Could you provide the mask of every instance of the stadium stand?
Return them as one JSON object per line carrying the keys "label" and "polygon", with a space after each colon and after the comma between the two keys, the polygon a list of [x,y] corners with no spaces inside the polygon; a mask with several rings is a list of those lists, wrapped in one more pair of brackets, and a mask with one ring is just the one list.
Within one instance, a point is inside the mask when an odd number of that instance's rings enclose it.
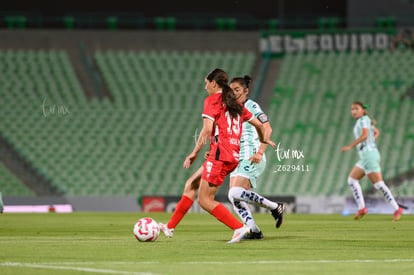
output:
{"label": "stadium stand", "polygon": [[34,193],[20,181],[20,179],[16,177],[17,176],[10,172],[8,168],[4,166],[4,164],[0,162],[0,178],[1,186],[2,190],[0,191],[4,194],[6,194],[9,196],[25,196],[29,197],[34,196]]}
{"label": "stadium stand", "polygon": [[[0,61],[3,65],[0,77],[0,115],[9,119],[0,121],[0,130],[13,144],[22,155],[67,195],[112,196],[155,194],[178,194],[182,192],[183,184],[192,171],[182,169],[182,161],[192,148],[195,137],[201,128],[202,122],[200,116],[205,95],[203,78],[212,67],[237,68],[229,71],[232,77],[252,71],[255,61],[255,53],[211,52],[154,52],[98,51],[95,55],[96,61],[114,99],[87,99],[77,78],[67,54],[63,51],[0,51]],[[201,155],[194,165],[199,165],[203,162]]]}
{"label": "stadium stand", "polygon": [[[0,131],[35,169],[66,195],[114,196],[154,194],[173,195],[182,193],[182,185],[193,170],[182,169],[182,161],[193,145],[194,140],[202,126],[200,115],[205,94],[203,80],[206,73],[214,67],[226,67],[231,77],[243,75],[252,71],[256,61],[256,53],[213,51],[153,51],[99,50],[94,53],[94,58],[113,99],[87,99],[67,53],[62,50],[1,50],[0,55],[0,116],[9,118],[0,122]],[[267,168],[258,185],[258,191],[264,194],[291,195],[349,194],[344,180],[357,159],[355,152],[341,154],[340,148],[352,140],[353,121],[348,109],[352,101],[360,100],[371,105],[369,112],[375,119],[382,134],[378,142],[381,151],[384,179],[392,179],[412,169],[414,163],[412,155],[414,144],[413,101],[403,95],[413,84],[411,69],[414,64],[414,57],[411,51],[399,50],[382,52],[291,54],[285,56],[268,106],[261,104],[268,112],[274,131],[274,139],[285,152],[289,149],[290,159],[278,160],[276,152],[269,151]],[[23,183],[5,171],[1,187],[4,194],[34,195]],[[414,189],[409,180],[393,187],[396,194],[414,194]],[[291,159],[293,150],[303,151],[304,159]],[[275,171],[290,163],[290,169],[307,171]],[[194,165],[201,165],[201,155]],[[367,183],[362,188],[371,188]]]}
{"label": "stadium stand", "polygon": [[[401,99],[403,94],[413,85],[412,70],[414,63],[414,53],[408,49],[394,52],[388,51],[381,52],[294,54],[286,55],[275,85],[268,111],[270,119],[275,128],[274,135],[285,150],[299,149],[303,150],[305,158],[300,160],[278,160],[276,153],[268,154],[268,166],[258,190],[264,194],[279,194],[316,195],[347,194],[346,178],[357,159],[356,152],[341,153],[341,147],[353,140],[352,129],[354,121],[350,115],[350,106],[353,101],[358,100],[370,105],[369,113],[373,116],[381,133],[378,143],[382,157],[383,178],[389,179],[412,168],[414,164],[412,154],[414,147],[413,131],[414,101],[409,99]],[[308,165],[310,172],[275,172],[277,165],[290,164]],[[412,185],[404,184],[404,192],[411,194]],[[372,187],[364,184],[365,189]]]}
{"label": "stadium stand", "polygon": [[404,180],[401,184],[400,186],[394,188],[394,192],[397,197],[400,196],[405,196],[409,197],[410,196],[414,196],[414,187],[413,189],[414,181],[412,180]]}

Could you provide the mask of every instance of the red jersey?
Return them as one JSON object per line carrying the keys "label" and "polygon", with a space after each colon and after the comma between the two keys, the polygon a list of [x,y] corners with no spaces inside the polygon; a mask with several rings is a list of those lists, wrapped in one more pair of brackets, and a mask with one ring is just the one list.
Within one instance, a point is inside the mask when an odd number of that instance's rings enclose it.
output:
{"label": "red jersey", "polygon": [[205,99],[202,117],[210,119],[214,121],[214,128],[210,140],[210,152],[209,159],[219,160],[225,162],[239,162],[240,142],[242,131],[242,123],[245,121],[249,121],[255,117],[243,106],[243,112],[241,116],[238,115],[237,118],[232,118],[227,110],[225,105],[222,102],[222,94],[220,92],[209,96]]}

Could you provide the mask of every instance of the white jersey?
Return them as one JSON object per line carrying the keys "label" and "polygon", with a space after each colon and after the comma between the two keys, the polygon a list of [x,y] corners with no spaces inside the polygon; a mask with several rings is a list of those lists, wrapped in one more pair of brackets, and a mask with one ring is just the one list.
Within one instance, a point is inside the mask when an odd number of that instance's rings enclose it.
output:
{"label": "white jersey", "polygon": [[[260,144],[259,137],[255,127],[248,122],[244,122],[242,127],[242,131],[240,153],[240,160],[247,160],[254,155],[258,151]],[[245,108],[248,110],[257,118],[263,123],[268,121],[267,117],[262,110],[258,103],[254,102],[253,100],[247,99],[244,103]],[[266,160],[265,156],[264,154],[262,160]]]}
{"label": "white jersey", "polygon": [[371,151],[377,149],[377,147],[375,141],[375,134],[373,126],[371,123],[371,119],[366,115],[364,115],[356,121],[353,131],[356,139],[360,137],[362,132],[363,127],[368,129],[368,138],[362,142],[357,145],[357,151],[360,152]]}

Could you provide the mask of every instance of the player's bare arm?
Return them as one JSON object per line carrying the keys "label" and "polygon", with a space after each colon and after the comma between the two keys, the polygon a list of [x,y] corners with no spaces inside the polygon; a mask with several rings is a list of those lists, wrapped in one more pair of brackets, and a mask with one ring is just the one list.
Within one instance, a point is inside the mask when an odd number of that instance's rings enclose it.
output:
{"label": "player's bare arm", "polygon": [[364,141],[368,138],[368,128],[363,128],[360,137],[355,140],[350,144],[345,146],[342,148],[342,152],[348,151],[349,150],[356,146],[358,144]]}
{"label": "player's bare arm", "polygon": [[214,124],[213,120],[212,120],[208,118],[203,118],[203,127],[201,131],[196,144],[193,150],[186,158],[184,162],[183,167],[187,169],[189,168],[196,158],[199,152],[207,142],[208,141],[210,136],[213,129],[213,124]]}
{"label": "player's bare arm", "polygon": [[379,137],[380,133],[380,131],[374,126],[373,125],[374,135],[375,140]]}
{"label": "player's bare arm", "polygon": [[[257,152],[250,158],[252,164],[253,163],[259,163],[261,160],[265,152],[268,145],[269,144],[263,143],[261,143],[259,148]],[[263,125],[264,131],[268,132],[269,134],[270,137],[272,133],[272,129],[271,126],[269,122],[264,122]]]}
{"label": "player's bare arm", "polygon": [[266,129],[260,121],[255,117],[248,122],[253,125],[256,129],[259,136],[259,139],[261,143],[264,143],[270,145],[274,148],[276,147],[275,143],[274,142],[270,140],[271,131],[266,130]]}

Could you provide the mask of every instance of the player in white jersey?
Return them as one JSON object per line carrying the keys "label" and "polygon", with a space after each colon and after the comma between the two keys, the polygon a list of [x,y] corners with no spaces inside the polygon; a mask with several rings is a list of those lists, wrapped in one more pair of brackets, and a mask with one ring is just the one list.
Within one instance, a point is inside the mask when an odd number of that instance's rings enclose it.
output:
{"label": "player in white jersey", "polygon": [[376,139],[379,135],[379,131],[371,120],[367,114],[368,105],[362,103],[358,101],[352,104],[351,111],[352,115],[356,120],[353,133],[356,139],[350,144],[342,148],[342,153],[356,147],[360,159],[356,164],[349,175],[348,179],[348,183],[359,209],[354,219],[361,219],[368,211],[365,205],[364,199],[359,181],[366,174],[373,184],[375,188],[383,193],[385,199],[391,206],[394,210],[394,214],[393,221],[398,221],[403,213],[403,209],[398,205],[389,189],[383,180],[380,165],[380,155],[375,142]]}
{"label": "player in white jersey", "polygon": [[3,207],[2,194],[0,191],[0,214],[2,214],[4,209]]}
{"label": "player in white jersey", "polygon": [[[258,206],[269,209],[276,221],[276,228],[280,227],[283,221],[283,214],[285,207],[283,203],[272,201],[249,189],[256,187],[257,179],[264,170],[266,163],[265,151],[267,147],[267,144],[260,143],[256,128],[248,126],[248,123],[243,123],[240,153],[240,160],[238,166],[230,175],[230,183],[228,196],[233,206],[235,211],[242,221],[252,230],[248,237],[250,239],[259,239],[263,238],[263,234],[255,222],[248,204],[258,205]],[[248,110],[262,122],[265,129],[271,133],[272,129],[266,115],[262,110],[259,104],[248,98],[249,90],[249,85],[252,79],[248,76],[232,78],[230,86],[234,92],[238,101],[243,104]]]}

